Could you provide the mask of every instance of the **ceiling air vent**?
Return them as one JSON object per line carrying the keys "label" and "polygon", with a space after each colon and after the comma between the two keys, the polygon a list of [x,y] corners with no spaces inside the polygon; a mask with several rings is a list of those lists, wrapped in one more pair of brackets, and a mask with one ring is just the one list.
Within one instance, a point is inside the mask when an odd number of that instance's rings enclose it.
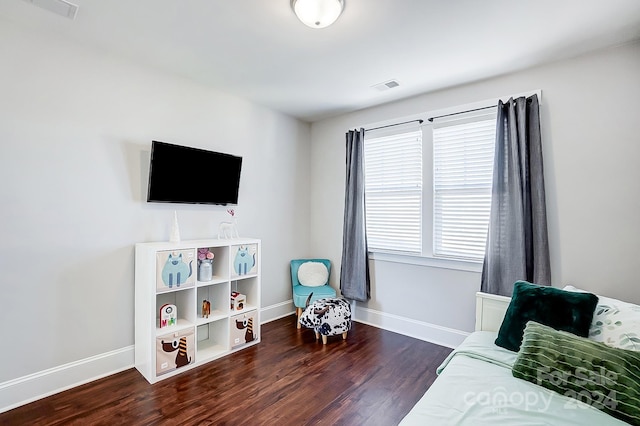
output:
{"label": "ceiling air vent", "polygon": [[75,19],[78,10],[78,6],[64,0],[23,0],[41,8],[47,10],[56,14],[72,20]]}
{"label": "ceiling air vent", "polygon": [[397,80],[390,80],[385,82],[377,84],[373,86],[372,87],[380,91],[384,91],[393,88],[400,86]]}

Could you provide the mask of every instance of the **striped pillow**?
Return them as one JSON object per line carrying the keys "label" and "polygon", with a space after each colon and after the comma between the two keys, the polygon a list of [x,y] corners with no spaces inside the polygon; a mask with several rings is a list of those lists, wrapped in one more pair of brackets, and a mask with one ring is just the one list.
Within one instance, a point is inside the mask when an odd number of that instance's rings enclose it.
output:
{"label": "striped pillow", "polygon": [[640,425],[640,353],[612,347],[531,321],[525,327],[522,345],[512,369],[513,376],[539,385],[592,406],[630,424]]}

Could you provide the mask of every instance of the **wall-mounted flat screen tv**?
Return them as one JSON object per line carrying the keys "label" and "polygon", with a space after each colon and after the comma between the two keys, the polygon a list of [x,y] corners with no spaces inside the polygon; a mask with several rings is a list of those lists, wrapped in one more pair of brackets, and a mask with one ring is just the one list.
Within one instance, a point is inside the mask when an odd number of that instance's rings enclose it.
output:
{"label": "wall-mounted flat screen tv", "polygon": [[234,205],[238,202],[239,186],[242,162],[242,157],[235,156],[228,154],[156,141],[152,141],[147,202],[183,203]]}

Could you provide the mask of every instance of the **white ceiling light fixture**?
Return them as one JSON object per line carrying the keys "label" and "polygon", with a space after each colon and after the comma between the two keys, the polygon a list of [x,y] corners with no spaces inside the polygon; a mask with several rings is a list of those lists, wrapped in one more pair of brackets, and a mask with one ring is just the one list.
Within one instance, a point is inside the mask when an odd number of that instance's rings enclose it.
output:
{"label": "white ceiling light fixture", "polygon": [[332,24],[338,19],[344,8],[344,0],[291,0],[291,6],[297,17],[306,25],[312,28],[324,28]]}

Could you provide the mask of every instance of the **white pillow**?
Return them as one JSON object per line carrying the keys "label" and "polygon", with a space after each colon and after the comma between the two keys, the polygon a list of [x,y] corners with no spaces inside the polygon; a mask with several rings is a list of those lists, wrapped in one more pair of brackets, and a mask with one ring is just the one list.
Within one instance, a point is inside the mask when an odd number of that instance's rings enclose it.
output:
{"label": "white pillow", "polygon": [[[628,350],[640,351],[640,306],[630,303],[607,297],[598,295],[599,300],[595,310],[589,333],[589,338],[595,341],[604,343],[610,346]],[[565,286],[564,290],[580,292],[585,291],[571,286]]]}
{"label": "white pillow", "polygon": [[322,263],[309,261],[302,264],[298,270],[298,280],[301,285],[309,287],[316,287],[324,285],[328,282],[329,272],[326,266]]}

